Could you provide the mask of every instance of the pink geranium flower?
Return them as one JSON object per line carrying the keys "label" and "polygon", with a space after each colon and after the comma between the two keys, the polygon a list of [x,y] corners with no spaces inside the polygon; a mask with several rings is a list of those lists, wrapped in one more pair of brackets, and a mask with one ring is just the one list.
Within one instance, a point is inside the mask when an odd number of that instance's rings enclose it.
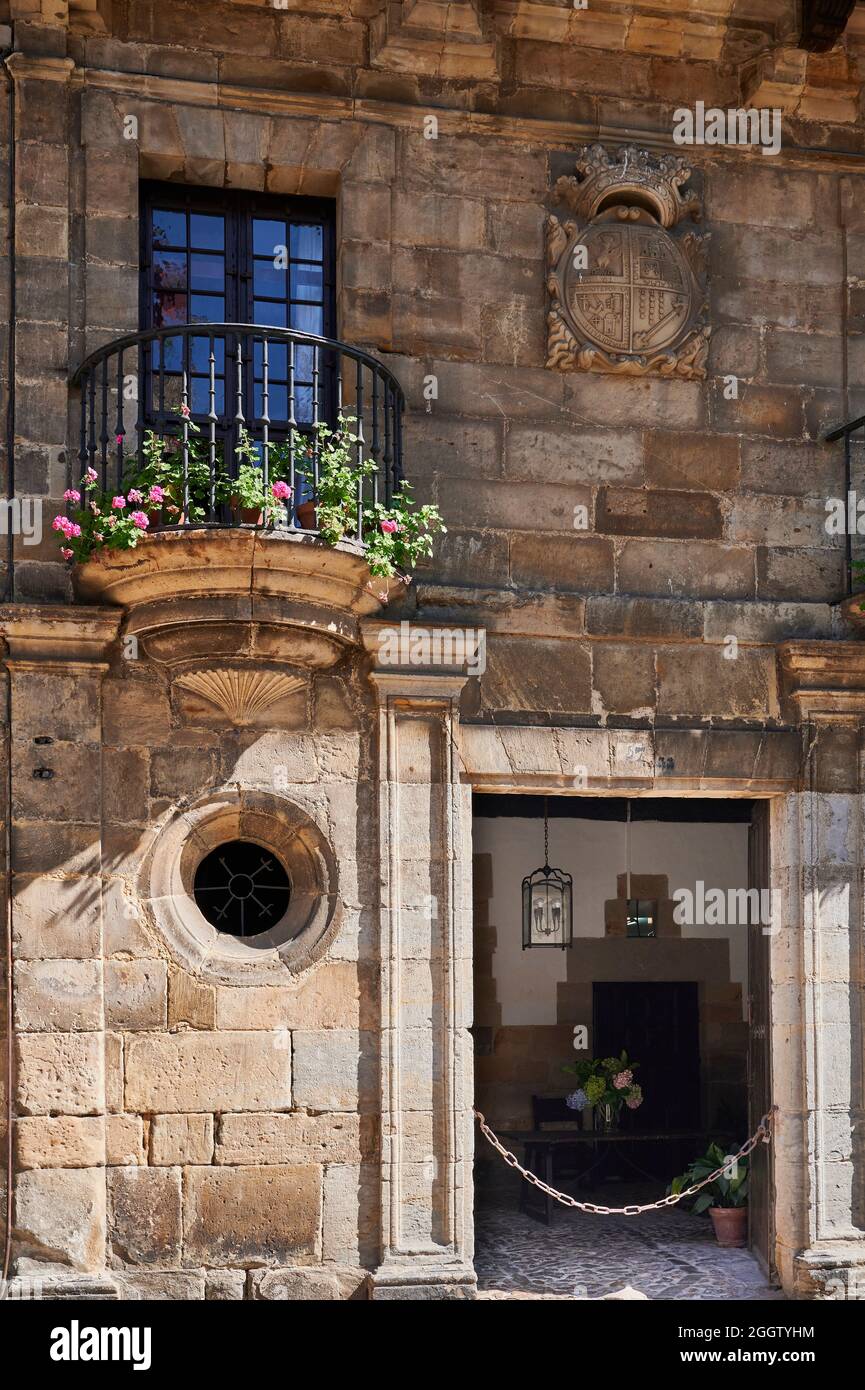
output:
{"label": "pink geranium flower", "polygon": [[182,404],[180,407],[180,412],[183,417],[187,419],[189,418],[191,413],[190,408],[187,404]]}
{"label": "pink geranium flower", "polygon": [[113,509],[118,510],[125,508],[126,504],[126,500],[124,496],[121,495],[113,496],[111,505]]}
{"label": "pink geranium flower", "polygon": [[116,435],[116,440],[115,442],[119,445],[123,444],[124,436],[121,432]]}
{"label": "pink geranium flower", "polygon": [[398,530],[398,524],[395,520],[389,519],[383,519],[380,524],[382,532],[386,534],[392,534]]}
{"label": "pink geranium flower", "polygon": [[68,518],[62,515],[57,515],[52,522],[52,528],[56,531],[61,530],[65,532],[67,527],[70,523]]}
{"label": "pink geranium flower", "polygon": [[92,483],[96,482],[98,476],[96,472],[92,467],[88,467],[85,474],[88,483],[92,484]]}
{"label": "pink geranium flower", "polygon": [[63,495],[65,500],[70,502],[77,503],[81,501],[81,495],[79,491],[70,488],[65,491]]}
{"label": "pink geranium flower", "polygon": [[76,538],[80,537],[82,533],[82,529],[80,525],[74,523],[66,533],[67,538],[71,536]]}
{"label": "pink geranium flower", "polygon": [[162,504],[165,496],[163,488],[157,485],[152,485],[149,490],[148,497],[149,501],[156,504]]}
{"label": "pink geranium flower", "polygon": [[127,497],[129,502],[138,503],[143,502],[143,494],[138,490],[134,488],[128,491]]}
{"label": "pink geranium flower", "polygon": [[61,554],[64,559],[69,560],[74,557],[74,553],[70,548],[62,547],[61,550]]}
{"label": "pink geranium flower", "polygon": [[130,518],[134,525],[140,529],[145,530],[149,527],[149,519],[143,511],[138,510],[131,513]]}
{"label": "pink geranium flower", "polygon": [[273,496],[276,500],[283,501],[287,500],[292,496],[292,491],[289,485],[280,480],[272,484],[271,491]]}

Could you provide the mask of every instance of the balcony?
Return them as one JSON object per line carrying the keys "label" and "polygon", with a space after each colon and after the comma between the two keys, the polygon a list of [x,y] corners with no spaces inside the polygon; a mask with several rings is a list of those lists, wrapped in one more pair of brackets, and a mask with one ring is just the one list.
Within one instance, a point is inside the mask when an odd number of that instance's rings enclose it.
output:
{"label": "balcony", "polygon": [[[363,517],[369,506],[389,506],[402,479],[403,391],[391,372],[368,353],[334,340],[267,326],[207,323],[141,332],[110,342],[89,356],[73,375],[72,386],[79,392],[77,466],[70,484],[82,497],[69,503],[83,523],[85,546],[73,571],[74,591],[81,602],[123,606],[129,632],[139,634],[164,660],[167,635],[181,629],[203,656],[225,624],[304,629],[303,664],[332,665],[346,644],[359,641],[358,619],[379,612],[401,579],[372,577],[365,557]],[[352,481],[342,512],[346,538],[326,543],[319,535],[320,485],[337,449]],[[133,505],[146,528],[124,549],[121,528],[128,526]],[[91,521],[89,498],[103,496],[102,517]],[[88,536],[95,526],[98,543],[88,554]],[[105,546],[103,530],[110,533],[121,544]],[[112,494],[126,505],[111,514]]]}

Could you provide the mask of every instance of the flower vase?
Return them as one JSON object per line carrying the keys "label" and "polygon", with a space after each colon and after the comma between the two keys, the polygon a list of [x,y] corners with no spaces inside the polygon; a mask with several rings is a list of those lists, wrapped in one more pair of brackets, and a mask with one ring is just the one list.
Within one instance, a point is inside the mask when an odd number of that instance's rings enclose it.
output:
{"label": "flower vase", "polygon": [[596,1127],[603,1133],[613,1133],[618,1131],[620,1118],[621,1106],[603,1103],[596,1107]]}

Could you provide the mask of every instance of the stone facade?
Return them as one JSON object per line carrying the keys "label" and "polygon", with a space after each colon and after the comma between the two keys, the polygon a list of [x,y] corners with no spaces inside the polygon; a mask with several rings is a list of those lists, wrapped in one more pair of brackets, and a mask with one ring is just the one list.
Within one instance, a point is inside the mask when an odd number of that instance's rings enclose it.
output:
{"label": "stone facade", "polygon": [[[47,523],[40,545],[13,538],[14,580],[3,609],[5,866],[13,939],[14,1272],[144,1298],[464,1297],[473,1293],[471,790],[769,797],[773,880],[784,891],[785,929],[770,939],[771,1089],[777,1113],[771,1255],[791,1296],[862,1296],[862,793],[865,651],[845,611],[845,537],[826,533],[826,499],[846,495],[844,447],[822,440],[828,427],[865,412],[865,218],[861,10],[828,53],[801,47],[796,3],[693,6],[513,3],[173,3],[144,0],[8,0],[0,21],[12,27],[0,140],[14,155],[14,205],[2,208],[12,254],[2,282],[3,393],[13,384],[14,490],[53,516],[69,480],[77,420],[68,374],[94,348],[138,329],[138,185],[143,178],[336,200],[338,338],[379,354],[406,390],[405,469],[419,496],[441,506],[449,532],[416,583],[383,608],[364,588],[358,555],[333,555],[330,582],[298,545],[292,567],[233,555],[240,586],[213,591],[223,538],[180,539],[187,550],[117,589],[75,594]],[[785,140],[777,156],[717,145],[686,150],[709,233],[706,379],[549,370],[543,229],[557,181],[589,143],[672,152],[673,110],[696,103],[780,108]],[[292,854],[318,914],[255,958],[226,951],[190,919],[186,834],[211,843],[238,825]],[[379,622],[391,618],[486,631],[486,669],[384,669],[377,659]],[[273,697],[251,723],[207,699],[191,671],[259,671]],[[863,486],[862,452],[852,445],[851,486]],[[214,611],[230,637],[215,645]]]}

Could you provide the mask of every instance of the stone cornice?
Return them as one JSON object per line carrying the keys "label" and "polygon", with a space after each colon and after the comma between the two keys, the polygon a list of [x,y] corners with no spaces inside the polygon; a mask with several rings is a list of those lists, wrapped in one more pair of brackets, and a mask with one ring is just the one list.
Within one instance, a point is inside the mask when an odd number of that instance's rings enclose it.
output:
{"label": "stone cornice", "polygon": [[382,696],[406,694],[412,698],[427,692],[434,698],[459,696],[469,677],[481,674],[485,666],[485,633],[480,629],[451,624],[412,623],[406,620],[390,622],[367,620],[361,626],[362,641],[374,664],[370,679]]}
{"label": "stone cornice", "polygon": [[119,612],[97,607],[76,607],[68,605],[8,605],[0,609],[0,632],[6,644],[6,665],[15,668],[27,666],[53,666],[67,669],[101,667],[109,647],[117,640],[121,617]]}
{"label": "stone cornice", "polygon": [[[292,92],[271,88],[257,88],[104,69],[76,68],[71,78],[78,86],[117,93],[130,101],[146,101],[300,119],[355,120],[417,130],[433,106],[378,99]],[[606,122],[556,120],[519,115],[503,115],[434,106],[440,135],[500,138],[511,143],[560,149],[596,142],[613,146],[631,142],[652,152],[682,152],[682,147],[674,143],[671,131],[612,125]],[[771,162],[773,169],[812,163],[861,174],[865,153],[794,145],[786,141]],[[740,146],[686,146],[687,155],[696,168],[705,160],[735,159],[738,164],[751,159],[764,168],[767,163],[759,150],[744,151]]]}
{"label": "stone cornice", "polygon": [[75,62],[70,58],[63,58],[40,56],[29,56],[16,50],[7,56],[6,65],[14,81],[31,80],[62,82],[70,81],[75,71]]}
{"label": "stone cornice", "polygon": [[865,718],[865,643],[853,641],[826,642],[794,641],[783,644],[779,649],[779,662],[786,696],[802,719],[826,722],[857,722]]}

